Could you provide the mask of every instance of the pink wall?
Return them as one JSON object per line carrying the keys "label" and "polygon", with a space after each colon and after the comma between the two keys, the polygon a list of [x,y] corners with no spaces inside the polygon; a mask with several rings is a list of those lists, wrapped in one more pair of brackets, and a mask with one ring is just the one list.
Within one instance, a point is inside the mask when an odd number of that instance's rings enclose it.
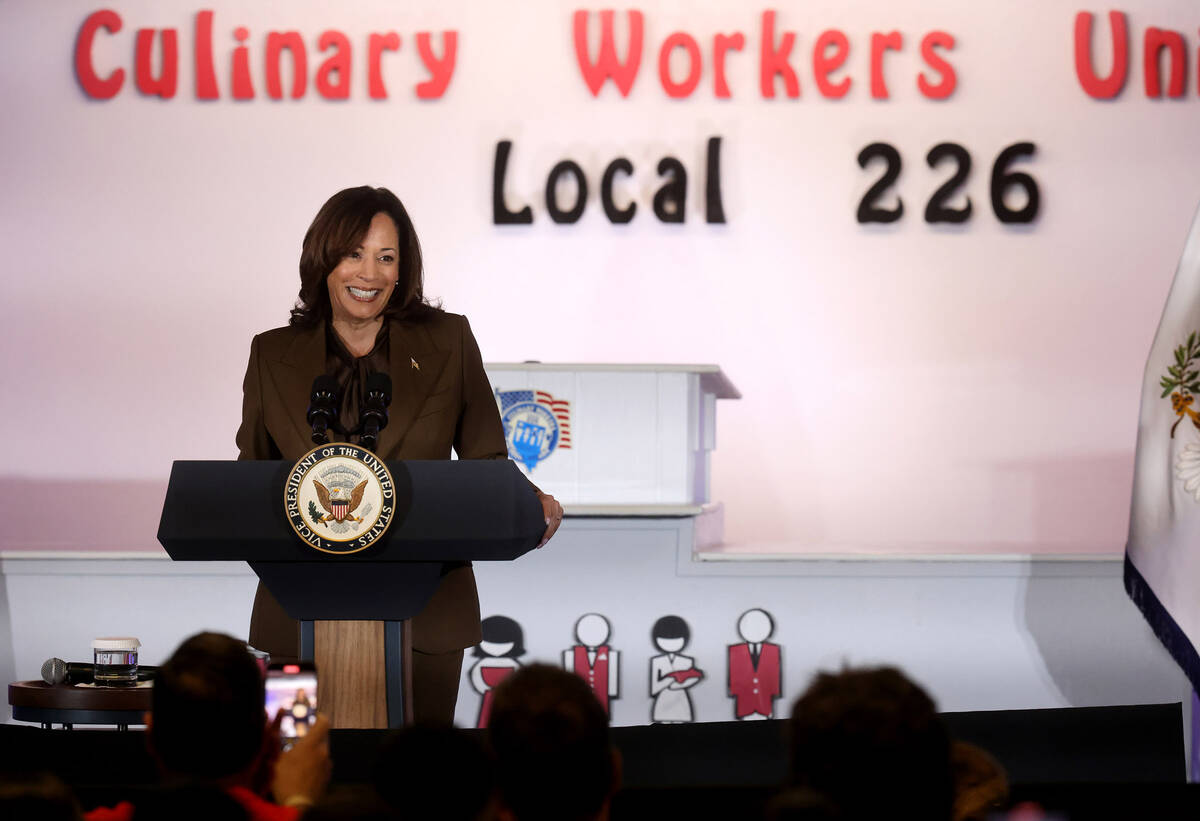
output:
{"label": "pink wall", "polygon": [[[1200,14],[1188,0],[1129,2],[1132,76],[1118,99],[1100,103],[1082,92],[1073,67],[1074,3],[859,2],[779,7],[776,32],[796,31],[801,98],[764,100],[757,85],[762,10],[739,3],[643,3],[648,53],[628,99],[610,86],[593,98],[579,74],[571,39],[571,3],[390,3],[253,5],[212,1],[220,101],[196,101],[190,57],[196,7],[120,1],[123,31],[99,36],[93,55],[98,70],[124,66],[131,87],[134,31],[143,26],[180,29],[179,93],[171,101],[140,96],[129,86],[110,101],[87,100],[72,74],[74,41],[92,3],[0,3],[1,239],[7,251],[0,301],[6,308],[0,386],[9,414],[0,481],[21,509],[0,524],[0,549],[153,549],[158,504],[172,459],[231,458],[250,335],[283,323],[295,292],[299,240],[320,203],[341,186],[387,184],[409,205],[426,251],[428,292],[469,317],[489,361],[718,362],[746,398],[721,404],[713,492],[726,506],[727,536],[735,550],[1116,553],[1124,542],[1140,385],[1146,354],[1200,190],[1200,95],[1191,66],[1184,100],[1147,101],[1142,90],[1141,34],[1148,25],[1184,30],[1194,58]],[[350,99],[265,100],[262,70],[266,30],[299,30],[311,46],[326,27],[344,30],[355,48]],[[1034,141],[1038,155],[1020,164],[1041,186],[1042,217],[1030,227],[1001,226],[988,203],[990,165],[1007,144]],[[975,161],[964,191],[975,205],[972,220],[960,227],[927,226],[921,212],[950,167],[927,168],[924,153],[944,140],[963,144]],[[858,150],[875,140],[894,144],[905,160],[897,190],[907,214],[891,226],[862,227],[853,218],[860,198],[881,172],[857,167]],[[669,100],[656,79],[657,45],[679,28],[703,44],[703,80],[689,99]],[[547,171],[568,156],[584,167],[592,188],[585,217],[573,227],[551,224],[541,200]],[[440,100],[417,100],[411,86],[425,77],[414,39],[424,29],[458,31],[456,72]],[[839,102],[822,98],[814,85],[810,49],[818,33],[834,26],[849,36],[851,92]],[[937,28],[953,33],[957,90],[937,103],[917,92],[920,37]],[[650,213],[658,157],[676,154],[689,169],[688,222],[664,226]],[[499,139],[513,139],[508,201],[534,205],[533,226],[491,225],[492,154]],[[604,217],[595,191],[605,165],[622,154],[637,167],[618,195],[639,202],[633,223],[614,227]],[[368,32],[398,31],[403,46],[384,63],[390,99],[368,100],[364,60]],[[721,135],[726,226],[703,223],[704,143]],[[258,100],[228,100],[228,67],[236,25],[248,26]],[[891,100],[869,97],[870,32],[902,31],[906,46],[885,65]],[[715,32],[744,32],[746,48],[728,59],[729,100],[714,98],[710,42]],[[1107,22],[1097,28],[1097,68],[1105,70]]]}

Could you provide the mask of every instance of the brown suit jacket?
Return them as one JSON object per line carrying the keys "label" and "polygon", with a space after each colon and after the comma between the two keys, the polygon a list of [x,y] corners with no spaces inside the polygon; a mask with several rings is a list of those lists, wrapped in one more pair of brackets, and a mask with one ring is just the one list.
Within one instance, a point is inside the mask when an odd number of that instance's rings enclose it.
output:
{"label": "brown suit jacket", "polygon": [[[483,367],[481,355],[465,316],[441,312],[423,323],[392,322],[389,328],[389,358],[393,391],[388,424],[380,434],[376,453],[385,460],[450,459],[452,446],[461,459],[507,458],[507,447],[495,399]],[[312,449],[311,430],[305,418],[313,378],[324,372],[326,360],[326,332],[323,323],[312,329],[276,328],[253,338],[245,380],[242,422],[236,437],[240,459],[297,459]],[[445,565],[441,582],[425,608],[412,620],[414,649],[427,653],[446,653],[475,645],[481,640],[479,604],[473,573],[469,564]],[[251,624],[251,644],[277,656],[294,657],[299,654],[299,626],[260,584]]]}

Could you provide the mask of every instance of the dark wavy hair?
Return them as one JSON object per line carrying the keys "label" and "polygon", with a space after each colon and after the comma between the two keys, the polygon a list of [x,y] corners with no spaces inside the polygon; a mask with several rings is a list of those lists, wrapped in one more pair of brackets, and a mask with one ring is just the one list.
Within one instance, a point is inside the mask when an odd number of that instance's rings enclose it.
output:
{"label": "dark wavy hair", "polygon": [[412,221],[398,197],[388,189],[362,186],[341,190],[324,203],[305,234],[299,267],[301,285],[296,305],[292,308],[289,325],[308,329],[330,318],[331,312],[326,279],[342,259],[360,245],[373,217],[379,213],[386,213],[397,226],[399,281],[383,311],[385,318],[421,321],[439,310],[426,300],[423,291],[423,269],[421,249]]}

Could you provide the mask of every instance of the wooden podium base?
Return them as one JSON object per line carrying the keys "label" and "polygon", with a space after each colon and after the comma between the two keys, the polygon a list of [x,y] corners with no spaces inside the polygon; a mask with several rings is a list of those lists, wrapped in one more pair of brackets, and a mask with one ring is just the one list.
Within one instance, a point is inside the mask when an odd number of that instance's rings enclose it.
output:
{"label": "wooden podium base", "polygon": [[318,710],[328,716],[334,729],[386,729],[412,724],[411,687],[411,626],[408,620],[401,622],[366,621],[326,621],[302,622],[302,656],[313,659],[318,673]]}

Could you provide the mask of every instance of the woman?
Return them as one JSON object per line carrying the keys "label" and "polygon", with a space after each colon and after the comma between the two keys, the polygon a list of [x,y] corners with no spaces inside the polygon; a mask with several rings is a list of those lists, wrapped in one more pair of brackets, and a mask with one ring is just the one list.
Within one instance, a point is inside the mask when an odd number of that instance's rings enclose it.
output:
{"label": "woman", "polygon": [[[363,186],[338,192],[323,205],[304,237],[299,268],[301,288],[288,326],[261,333],[253,339],[244,385],[243,418],[237,437],[240,459],[297,459],[312,448],[311,429],[305,418],[313,378],[330,374],[340,387],[339,425],[331,431],[331,440],[354,441],[369,372],[389,372],[394,393],[387,426],[380,432],[375,452],[385,460],[448,459],[452,447],[461,459],[507,459],[507,447],[495,400],[467,319],[432,306],[424,298],[421,253],[414,227],[398,197],[386,189]],[[445,564],[438,589],[413,622],[413,703],[416,720],[452,721],[464,649],[480,642],[479,607],[473,574],[469,563]],[[299,656],[299,626],[260,584],[251,621],[250,644],[275,656]],[[538,491],[547,524],[543,545],[561,524],[562,506],[552,497]]]}

